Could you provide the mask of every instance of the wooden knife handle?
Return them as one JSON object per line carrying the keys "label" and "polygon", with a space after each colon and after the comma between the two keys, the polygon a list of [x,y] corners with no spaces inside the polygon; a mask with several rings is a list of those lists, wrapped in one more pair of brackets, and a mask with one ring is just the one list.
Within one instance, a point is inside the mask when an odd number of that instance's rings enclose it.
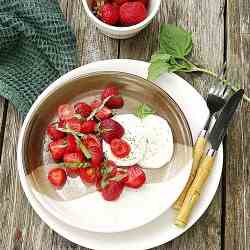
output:
{"label": "wooden knife handle", "polygon": [[198,200],[200,196],[201,191],[210,173],[213,166],[214,160],[214,155],[208,153],[202,160],[199,167],[195,178],[193,182],[188,191],[183,204],[180,210],[177,215],[175,224],[180,227],[182,227],[186,225],[190,216],[192,209]]}
{"label": "wooden knife handle", "polygon": [[193,161],[190,175],[188,180],[182,192],[178,198],[175,202],[173,206],[174,208],[178,210],[181,209],[189,188],[191,185],[196,175],[197,170],[201,159],[205,149],[206,143],[207,142],[205,137],[206,133],[207,132],[203,130],[197,140],[194,147],[193,152]]}

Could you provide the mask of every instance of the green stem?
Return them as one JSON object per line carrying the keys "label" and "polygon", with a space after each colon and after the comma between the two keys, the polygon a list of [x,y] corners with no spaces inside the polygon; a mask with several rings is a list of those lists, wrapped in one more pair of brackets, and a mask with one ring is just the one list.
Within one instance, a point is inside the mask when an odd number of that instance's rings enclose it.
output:
{"label": "green stem", "polygon": [[[210,75],[218,79],[228,86],[235,92],[239,90],[240,89],[236,87],[230,84],[230,83],[227,79],[219,78],[219,76],[215,73],[212,71],[202,68],[200,68],[195,65],[187,59],[185,58],[182,59],[192,67],[192,71],[202,72],[206,74]],[[246,95],[244,93],[243,98],[243,99],[249,102],[250,102],[250,98]]]}

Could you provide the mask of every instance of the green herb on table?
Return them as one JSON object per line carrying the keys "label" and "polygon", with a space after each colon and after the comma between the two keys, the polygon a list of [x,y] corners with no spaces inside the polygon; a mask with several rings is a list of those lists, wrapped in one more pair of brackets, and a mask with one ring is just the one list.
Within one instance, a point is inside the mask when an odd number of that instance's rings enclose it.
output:
{"label": "green herb on table", "polygon": [[135,113],[137,117],[141,118],[142,119],[151,114],[154,114],[155,112],[154,110],[147,105],[145,104],[140,104],[137,108],[136,113]]}
{"label": "green herb on table", "polygon": [[[155,80],[163,74],[167,72],[170,73],[174,72],[177,73],[183,72],[187,73],[196,72],[202,72],[212,76],[218,78],[217,74],[207,69],[201,68],[191,62],[187,57],[190,53],[192,49],[193,45],[192,40],[192,34],[177,26],[169,24],[162,24],[160,31],[160,47],[159,51],[152,55],[149,68],[148,79],[151,80]],[[219,79],[224,83],[231,87],[232,91],[236,91],[239,89],[235,86],[230,85],[228,80],[224,79]],[[250,98],[244,95],[244,99],[250,102]]]}

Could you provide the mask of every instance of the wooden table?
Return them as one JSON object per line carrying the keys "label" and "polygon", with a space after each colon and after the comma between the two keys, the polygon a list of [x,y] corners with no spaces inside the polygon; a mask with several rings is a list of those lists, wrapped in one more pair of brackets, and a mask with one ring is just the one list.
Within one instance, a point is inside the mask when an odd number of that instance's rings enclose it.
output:
{"label": "wooden table", "polygon": [[[76,35],[82,64],[104,59],[119,58],[130,58],[148,61],[151,55],[158,47],[159,24],[166,22],[178,24],[193,32],[194,48],[192,54],[193,59],[217,72],[219,71],[224,62],[227,62],[227,78],[238,81],[250,96],[250,0],[162,0],[161,10],[150,26],[143,31],[135,38],[120,41],[111,39],[100,33],[93,25],[85,15],[82,5],[81,0],[60,0],[61,7],[67,20],[71,25]],[[222,179],[217,192],[209,208],[197,223],[187,232],[178,238],[164,245],[154,248],[155,250],[166,249],[202,249],[206,250],[227,249],[250,249],[250,139],[250,104],[244,102],[237,113],[235,120],[229,131],[225,147],[225,159]],[[16,156],[16,150],[18,134],[22,122],[14,107],[4,99],[0,97],[0,154],[1,158],[0,173],[0,250],[19,249],[29,250],[34,249],[84,249],[70,242],[51,230],[35,213],[29,204],[21,187],[17,171]],[[211,78],[204,75],[198,75],[186,78],[197,88],[199,92],[205,96],[212,83]]]}

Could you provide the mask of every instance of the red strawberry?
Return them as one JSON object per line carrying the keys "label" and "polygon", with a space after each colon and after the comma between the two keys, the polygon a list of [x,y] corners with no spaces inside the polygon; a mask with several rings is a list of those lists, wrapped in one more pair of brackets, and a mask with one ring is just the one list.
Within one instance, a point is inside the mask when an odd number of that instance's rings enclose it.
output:
{"label": "red strawberry", "polygon": [[84,133],[91,133],[95,131],[97,123],[93,120],[87,120],[89,121],[84,121],[81,126],[81,132]]}
{"label": "red strawberry", "polygon": [[65,171],[61,168],[54,168],[50,170],[48,174],[48,179],[53,186],[57,188],[59,188],[63,186],[66,182],[67,178]]}
{"label": "red strawberry", "polygon": [[55,124],[51,123],[50,123],[47,128],[47,133],[49,137],[53,140],[55,140],[63,138],[65,135],[64,133],[56,129],[56,128]]}
{"label": "red strawberry", "polygon": [[49,146],[48,146],[51,153],[52,157],[55,161],[58,161],[62,159],[65,152],[66,146],[67,148],[67,144],[65,140],[66,139],[61,139],[54,141],[49,144]]}
{"label": "red strawberry", "polygon": [[66,121],[66,126],[67,126],[71,129],[77,132],[80,132],[81,130],[81,121],[79,119],[75,118],[72,118]]}
{"label": "red strawberry", "polygon": [[102,102],[99,100],[94,100],[90,105],[92,109],[93,110],[101,106]]}
{"label": "red strawberry", "polygon": [[91,106],[83,102],[78,102],[80,103],[76,103],[74,106],[74,108],[75,112],[79,114],[84,117],[88,117],[91,114],[92,110]]}
{"label": "red strawberry", "polygon": [[117,139],[121,138],[124,134],[124,129],[117,121],[110,119],[106,119],[102,121],[101,121],[100,125],[100,129],[102,134],[103,139],[108,143],[110,144],[112,140],[117,138]]}
{"label": "red strawberry", "polygon": [[65,139],[66,141],[66,146],[64,154],[65,152],[65,154],[68,153],[72,153],[77,151],[77,145],[75,137],[72,135],[67,135]]}
{"label": "red strawberry", "polygon": [[91,165],[96,168],[99,168],[100,167],[104,157],[103,152],[101,147],[96,147],[98,146],[92,147],[94,146],[88,148],[88,149],[91,155]]}
{"label": "red strawberry", "polygon": [[94,147],[98,147],[102,148],[102,145],[100,139],[96,136],[92,134],[89,134],[85,136],[82,141],[84,145],[88,148]]}
{"label": "red strawberry", "polygon": [[122,108],[124,104],[124,101],[122,97],[120,96],[113,96],[107,101],[106,106],[111,109],[115,109]]}
{"label": "red strawberry", "polygon": [[140,165],[133,165],[135,166],[130,166],[128,169],[128,179],[125,183],[126,186],[132,188],[138,188],[142,186],[145,182],[146,181],[146,177],[144,172],[141,167],[138,166]]}
{"label": "red strawberry", "polygon": [[71,119],[73,117],[74,113],[74,109],[72,105],[68,104],[62,104],[64,105],[60,105],[58,108],[58,115],[60,119],[60,120],[64,120]]}
{"label": "red strawberry", "polygon": [[108,86],[102,91],[101,96],[101,100],[104,101],[104,99],[105,99],[110,96],[115,96],[119,95],[119,91],[117,87],[113,85],[110,85]]}
{"label": "red strawberry", "polygon": [[106,3],[101,7],[100,14],[100,18],[103,22],[111,25],[115,25],[119,20],[119,6],[112,5],[111,3]]}
{"label": "red strawberry", "polygon": [[96,182],[97,178],[96,172],[97,172],[95,168],[91,167],[86,167],[88,168],[82,168],[79,170],[79,174],[82,181],[87,183],[90,184],[94,184]]}
{"label": "red strawberry", "polygon": [[108,201],[112,201],[117,200],[120,196],[124,188],[124,184],[123,182],[119,182],[110,180],[105,188],[102,189],[102,195],[104,199]]}
{"label": "red strawberry", "polygon": [[127,2],[123,4],[120,8],[120,22],[125,26],[129,26],[137,24],[141,22],[146,18],[147,14],[147,10],[145,6],[142,2],[137,1],[135,2]]}
{"label": "red strawberry", "polygon": [[103,107],[100,111],[95,114],[97,115],[95,115],[98,120],[103,120],[108,118],[112,116],[112,112],[109,108],[105,107]]}
{"label": "red strawberry", "polygon": [[110,147],[112,152],[116,157],[120,158],[124,158],[129,155],[130,151],[131,151],[131,147],[130,146],[125,140],[119,139],[113,139],[111,142]]}
{"label": "red strawberry", "polygon": [[112,2],[117,4],[120,5],[121,5],[129,1],[130,0],[112,0]]}
{"label": "red strawberry", "polygon": [[[85,159],[82,153],[78,152],[74,152],[76,153],[70,153],[64,154],[64,155],[63,159],[65,163],[79,163],[84,161]],[[68,176],[74,176],[79,175],[79,168],[76,166],[75,166],[71,168],[70,167],[66,167],[66,169],[65,169]]]}
{"label": "red strawberry", "polygon": [[60,118],[58,125],[59,128],[65,128],[66,124],[66,120],[61,120]]}

